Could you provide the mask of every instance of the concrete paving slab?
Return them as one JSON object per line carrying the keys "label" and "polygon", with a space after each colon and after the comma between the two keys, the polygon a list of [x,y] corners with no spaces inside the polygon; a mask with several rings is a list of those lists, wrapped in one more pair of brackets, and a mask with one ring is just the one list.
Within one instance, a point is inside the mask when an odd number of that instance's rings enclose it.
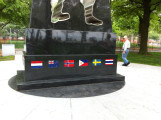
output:
{"label": "concrete paving slab", "polygon": [[[71,120],[71,112],[70,103],[70,99],[44,99],[38,107],[37,105],[37,108],[32,110],[31,114],[30,114],[24,119],[27,120],[35,120],[40,119],[45,120],[43,119],[50,120]],[[41,114],[41,119],[40,116],[40,112]]]}
{"label": "concrete paving slab", "polygon": [[[119,74],[125,75],[126,84],[123,88],[117,91],[109,93],[104,93],[100,95],[94,96],[94,94],[88,97],[78,98],[73,98],[72,96],[60,97],[64,95],[52,96],[55,91],[53,90],[61,90],[61,88],[52,89],[52,88],[47,90],[48,93],[43,92],[45,90],[35,90],[23,92],[18,92],[10,88],[8,84],[9,79],[15,75],[18,69],[24,69],[22,63],[22,55],[16,55],[15,61],[6,61],[0,62],[0,114],[1,112],[0,119],[3,120],[37,120],[35,119],[42,120],[55,120],[116,120],[161,120],[161,73],[161,67],[157,67],[153,66],[138,64],[131,63],[128,67],[121,66],[122,62],[118,62],[118,68],[117,70]],[[65,93],[72,92],[71,88],[66,88],[67,92]],[[42,92],[43,94],[32,94],[30,93]],[[86,89],[84,86],[84,92]],[[77,85],[73,87],[78,87]]]}

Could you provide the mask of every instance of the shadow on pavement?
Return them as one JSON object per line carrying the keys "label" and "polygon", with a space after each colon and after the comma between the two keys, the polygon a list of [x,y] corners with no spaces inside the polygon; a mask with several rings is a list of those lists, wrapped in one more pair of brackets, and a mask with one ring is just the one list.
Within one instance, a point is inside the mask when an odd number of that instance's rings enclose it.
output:
{"label": "shadow on pavement", "polygon": [[[22,93],[37,96],[45,97],[62,98],[76,98],[89,97],[103,95],[118,91],[119,90],[124,87],[125,83],[125,81],[117,81],[113,82],[98,83],[90,84],[77,85],[69,86],[53,87],[49,88],[35,89],[30,90],[16,91]],[[16,90],[16,78],[15,76],[11,78],[8,83],[11,88],[15,90]]]}

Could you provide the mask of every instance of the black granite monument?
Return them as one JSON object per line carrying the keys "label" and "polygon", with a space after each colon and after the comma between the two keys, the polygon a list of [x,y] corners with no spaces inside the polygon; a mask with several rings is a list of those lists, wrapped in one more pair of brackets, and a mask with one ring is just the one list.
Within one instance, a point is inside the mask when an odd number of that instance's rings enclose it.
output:
{"label": "black granite monument", "polygon": [[[24,62],[25,64],[24,79],[21,81],[17,81],[17,90],[34,89],[48,87],[52,87],[73,85],[88,84],[106,82],[124,81],[125,77],[116,73],[117,67],[117,56],[115,53],[116,35],[112,33],[111,16],[110,9],[109,0],[93,0],[94,4],[90,5],[89,4],[90,8],[84,7],[80,0],[59,0],[55,9],[55,15],[51,10],[51,0],[33,0],[31,13],[30,28],[26,29],[26,41],[27,49]],[[51,22],[53,16],[59,20],[55,23]],[[64,15],[62,14],[67,12],[70,17],[70,19],[67,15],[63,21]],[[89,12],[90,15],[86,14]]]}

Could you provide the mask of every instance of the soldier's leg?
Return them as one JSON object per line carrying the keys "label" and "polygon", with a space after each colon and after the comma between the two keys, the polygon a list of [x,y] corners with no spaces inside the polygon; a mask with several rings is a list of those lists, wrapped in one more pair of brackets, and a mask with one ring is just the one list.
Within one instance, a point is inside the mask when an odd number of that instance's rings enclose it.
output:
{"label": "soldier's leg", "polygon": [[70,18],[70,14],[68,13],[62,13],[63,6],[63,2],[66,0],[51,0],[52,10],[51,8],[52,13],[51,20],[52,23],[57,23],[59,21],[64,21],[69,19]]}
{"label": "soldier's leg", "polygon": [[85,12],[84,10],[85,14],[85,20],[87,24],[93,25],[97,25],[98,26],[103,24],[103,22],[95,17],[93,15],[93,7],[95,3],[96,0],[80,0],[83,5],[84,5],[84,8]]}

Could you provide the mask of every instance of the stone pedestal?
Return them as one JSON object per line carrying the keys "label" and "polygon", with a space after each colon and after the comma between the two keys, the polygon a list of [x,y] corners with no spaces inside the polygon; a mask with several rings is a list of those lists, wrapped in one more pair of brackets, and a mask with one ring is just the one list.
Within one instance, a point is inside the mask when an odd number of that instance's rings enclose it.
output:
{"label": "stone pedestal", "polygon": [[116,73],[117,69],[117,55],[115,55],[116,41],[116,35],[112,32],[111,17],[109,4],[109,0],[96,0],[93,11],[95,16],[99,19],[103,21],[103,25],[97,26],[87,25],[84,20],[84,12],[83,7],[79,0],[70,0],[64,2],[64,7],[63,11],[70,13],[71,17],[70,20],[59,22],[55,24],[51,23],[51,11],[50,0],[33,0],[30,29],[29,27],[26,31],[26,46],[27,48],[25,58],[25,70],[21,76],[24,78],[17,82],[17,90],[34,89],[46,87],[53,87],[73,85],[88,84],[106,82],[124,81],[124,76],[119,75]]}

